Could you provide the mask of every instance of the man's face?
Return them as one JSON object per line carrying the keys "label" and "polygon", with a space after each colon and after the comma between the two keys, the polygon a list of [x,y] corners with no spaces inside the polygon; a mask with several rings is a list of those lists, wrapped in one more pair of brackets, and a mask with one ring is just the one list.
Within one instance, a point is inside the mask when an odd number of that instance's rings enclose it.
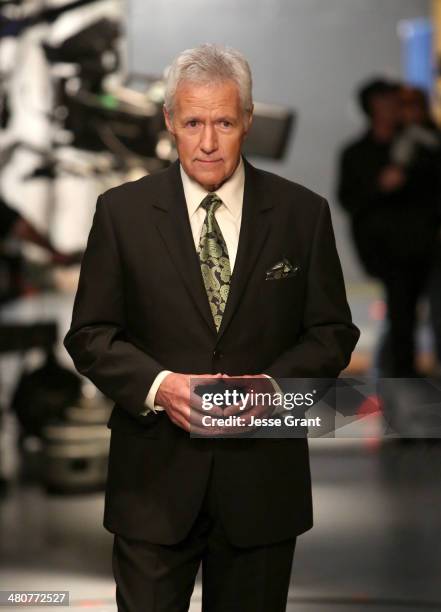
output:
{"label": "man's face", "polygon": [[251,113],[243,113],[238,88],[232,80],[205,85],[183,82],[178,86],[175,96],[174,112],[171,116],[164,110],[167,128],[174,137],[180,161],[187,175],[196,181],[208,191],[215,191],[232,175],[239,162],[242,143],[251,123]]}
{"label": "man's face", "polygon": [[371,105],[371,110],[372,120],[388,124],[392,127],[396,127],[399,121],[399,112],[398,95],[395,93],[387,93],[385,94],[380,94],[372,96]]}
{"label": "man's face", "polygon": [[410,125],[414,124],[421,125],[428,119],[428,114],[424,97],[418,90],[414,90],[410,88],[402,88],[399,96],[401,116],[401,120],[404,125]]}

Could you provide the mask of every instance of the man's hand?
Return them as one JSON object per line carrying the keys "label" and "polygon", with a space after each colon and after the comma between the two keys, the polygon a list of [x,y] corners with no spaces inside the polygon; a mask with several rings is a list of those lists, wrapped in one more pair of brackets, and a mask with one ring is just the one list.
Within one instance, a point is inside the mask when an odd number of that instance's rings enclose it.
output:
{"label": "man's hand", "polygon": [[[257,429],[254,420],[270,416],[275,409],[271,401],[256,402],[255,394],[265,394],[267,400],[274,392],[274,387],[270,379],[263,375],[253,375],[231,376],[220,374],[187,374],[171,373],[164,378],[156,394],[155,403],[163,407],[174,424],[189,432],[208,437],[239,435]],[[204,386],[212,384],[217,385],[221,379],[225,384],[225,389],[231,391],[235,390],[240,394],[236,403],[220,407],[213,405],[208,412],[202,408],[202,399],[194,390],[195,381],[203,381]],[[207,426],[203,424],[202,417],[207,416],[224,419],[230,416],[236,416],[241,418],[243,424],[240,428],[236,426]]]}
{"label": "man's hand", "polygon": [[[228,379],[232,383],[231,387],[240,387],[245,406],[241,403],[242,409],[236,405],[232,405],[224,410],[224,417],[237,415],[245,419],[246,426],[252,428],[253,419],[267,418],[274,412],[275,408],[273,404],[273,396],[275,389],[271,379],[261,374],[256,375],[247,375],[226,377],[228,387]],[[258,394],[259,401],[256,401],[256,394]]]}
{"label": "man's hand", "polygon": [[[221,417],[225,424],[216,426],[211,425],[200,428],[202,435],[213,437],[220,436],[239,437],[260,428],[255,420],[269,417],[274,411],[273,399],[275,391],[274,385],[269,377],[261,374],[257,375],[250,375],[234,376],[222,375],[223,389],[225,404],[220,408],[214,404],[207,413],[213,418]],[[234,422],[234,418],[240,419],[240,425]]]}
{"label": "man's hand", "polygon": [[206,413],[202,408],[202,398],[194,392],[193,384],[191,386],[191,379],[203,379],[204,383],[208,385],[212,382],[213,385],[217,384],[222,376],[222,374],[190,374],[170,373],[164,379],[158,389],[155,399],[155,404],[162,406],[167,413],[171,421],[176,425],[187,431],[201,433],[200,429],[202,426],[201,418]]}
{"label": "man's hand", "polygon": [[378,179],[378,184],[381,191],[386,192],[391,192],[399,189],[405,184],[406,180],[406,175],[404,171],[399,167],[395,165],[389,165],[382,171]]}

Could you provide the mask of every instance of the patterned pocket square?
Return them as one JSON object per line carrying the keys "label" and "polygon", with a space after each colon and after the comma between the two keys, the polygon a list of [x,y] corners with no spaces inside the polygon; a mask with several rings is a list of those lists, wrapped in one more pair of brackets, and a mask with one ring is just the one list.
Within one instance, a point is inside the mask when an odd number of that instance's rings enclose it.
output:
{"label": "patterned pocket square", "polygon": [[283,258],[282,260],[273,265],[270,269],[266,271],[265,280],[277,280],[291,277],[296,275],[300,271],[300,266],[296,265],[292,265],[287,258]]}

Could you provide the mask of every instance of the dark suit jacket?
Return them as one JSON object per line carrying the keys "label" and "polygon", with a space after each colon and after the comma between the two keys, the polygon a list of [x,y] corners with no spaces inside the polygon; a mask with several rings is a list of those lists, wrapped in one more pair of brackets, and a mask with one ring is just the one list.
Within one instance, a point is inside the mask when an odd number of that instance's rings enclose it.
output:
{"label": "dark suit jacket", "polygon": [[[238,251],[226,309],[218,335],[212,319],[191,232],[178,163],[163,171],[110,190],[99,198],[81,270],[71,326],[64,342],[78,370],[116,403],[109,421],[111,440],[103,525],[113,533],[170,545],[184,538],[194,521],[202,501],[211,467],[215,470],[220,514],[229,538],[240,547],[279,541],[302,533],[313,525],[307,439],[195,439],[172,423],[165,412],[140,416],[149,387],[160,370],[200,374],[221,372],[233,375],[266,373],[274,377],[335,377],[347,364],[360,332],[351,322],[327,201],[304,187],[253,167],[245,160],[245,191]],[[266,282],[265,271],[284,257],[300,269],[295,276]]]}
{"label": "dark suit jacket", "polygon": [[343,208],[349,213],[354,241],[361,261],[367,273],[387,281],[393,276],[409,274],[409,265],[423,274],[435,258],[435,251],[439,238],[440,216],[440,151],[421,148],[413,163],[406,170],[406,181],[401,188],[390,192],[383,192],[377,187],[380,175],[391,163],[391,150],[394,143],[380,143],[375,140],[370,131],[343,149],[339,160],[338,197]]}

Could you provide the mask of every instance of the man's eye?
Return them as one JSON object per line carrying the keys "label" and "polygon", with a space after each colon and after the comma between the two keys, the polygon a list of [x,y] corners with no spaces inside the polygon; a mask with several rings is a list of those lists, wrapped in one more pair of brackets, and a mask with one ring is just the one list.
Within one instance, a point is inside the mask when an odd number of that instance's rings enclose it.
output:
{"label": "man's eye", "polygon": [[196,127],[198,123],[197,120],[191,120],[189,121],[188,121],[186,125],[189,127]]}
{"label": "man's eye", "polygon": [[226,120],[222,120],[221,123],[222,127],[227,128],[231,127],[231,125],[232,125],[230,121]]}

